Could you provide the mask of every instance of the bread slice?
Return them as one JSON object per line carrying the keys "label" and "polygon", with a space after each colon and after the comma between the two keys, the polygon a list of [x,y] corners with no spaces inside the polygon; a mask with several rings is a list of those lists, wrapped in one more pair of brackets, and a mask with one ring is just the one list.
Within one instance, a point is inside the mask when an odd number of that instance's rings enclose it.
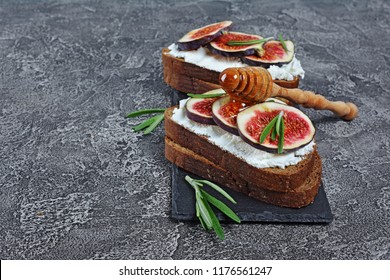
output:
{"label": "bread slice", "polygon": [[[219,72],[200,67],[194,64],[185,62],[182,58],[175,57],[169,54],[170,49],[164,48],[162,51],[162,58],[164,77],[164,81],[173,88],[182,92],[199,93],[203,93],[213,89],[220,88],[219,81]],[[299,84],[299,77],[295,77],[295,79],[291,81],[283,80],[274,80],[275,83],[283,87],[290,88],[297,88]]]}
{"label": "bread slice", "polygon": [[238,192],[240,192],[264,202],[284,207],[299,208],[306,206],[313,202],[319,188],[321,180],[322,164],[317,152],[313,154],[313,165],[310,172],[299,187],[294,190],[286,192],[279,192],[266,189],[260,185],[256,185],[249,183],[243,178],[235,173],[228,171],[217,164],[204,157],[197,154],[189,149],[183,147],[176,143],[166,136],[165,139],[165,154],[167,159],[178,166],[192,173]]}
{"label": "bread slice", "polygon": [[296,165],[287,166],[285,169],[277,168],[257,168],[249,164],[242,159],[237,157],[228,151],[223,150],[212,143],[206,137],[198,135],[180,125],[172,120],[173,110],[177,107],[175,106],[165,110],[165,129],[166,137],[175,143],[184,148],[194,152],[194,153],[215,163],[223,169],[238,175],[250,184],[261,187],[268,190],[280,192],[289,192],[300,188],[304,183],[307,177],[311,174],[314,164],[317,159],[317,153],[315,150],[309,154],[301,161]]}

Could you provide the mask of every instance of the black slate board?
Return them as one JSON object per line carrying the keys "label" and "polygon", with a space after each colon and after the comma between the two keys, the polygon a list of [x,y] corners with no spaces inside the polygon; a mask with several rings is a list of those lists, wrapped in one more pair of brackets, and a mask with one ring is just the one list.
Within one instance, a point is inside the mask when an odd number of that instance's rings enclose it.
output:
{"label": "black slate board", "polygon": [[[232,204],[212,189],[205,187],[208,192],[228,204],[229,207],[233,209],[243,222],[275,222],[298,223],[330,223],[333,218],[331,211],[322,183],[314,202],[310,205],[299,209],[295,209],[275,206],[270,204],[264,203],[255,199],[221,186],[237,201],[236,205]],[[194,178],[201,178],[192,174],[172,164],[172,206],[171,217],[178,220],[196,220],[195,209],[195,196],[194,191],[190,185],[184,179],[187,174]],[[217,213],[218,218],[222,221],[230,222],[221,213]]]}

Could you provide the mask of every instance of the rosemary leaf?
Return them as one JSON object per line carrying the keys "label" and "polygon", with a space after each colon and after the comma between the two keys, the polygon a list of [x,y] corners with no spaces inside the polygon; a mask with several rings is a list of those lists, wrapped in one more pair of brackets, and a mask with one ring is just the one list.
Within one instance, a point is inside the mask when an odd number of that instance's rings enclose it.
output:
{"label": "rosemary leaf", "polygon": [[213,223],[210,211],[209,210],[206,205],[205,201],[203,200],[202,195],[198,186],[197,185],[196,195],[195,193],[196,199],[196,203],[198,204],[199,208],[199,213],[205,224],[206,228],[211,228],[213,227]]}
{"label": "rosemary leaf", "polygon": [[209,229],[209,227],[208,229],[203,219],[200,214],[199,205],[196,201],[196,215],[198,218],[204,230],[205,229],[207,232]]}
{"label": "rosemary leaf", "polygon": [[279,34],[279,38],[278,36],[280,42],[281,42],[283,48],[287,53],[289,50],[287,48],[286,44],[281,34]]}
{"label": "rosemary leaf", "polygon": [[216,88],[218,89],[214,89],[206,92],[203,94],[217,94],[221,93],[225,94],[226,93],[224,89],[220,88]]}
{"label": "rosemary leaf", "polygon": [[284,111],[281,111],[278,116],[276,123],[275,128],[277,135],[280,135],[280,127],[281,123],[283,120]]}
{"label": "rosemary leaf", "polygon": [[204,186],[201,183],[187,175],[186,174],[185,179],[192,187],[193,187],[195,191],[197,190],[197,186]]}
{"label": "rosemary leaf", "polygon": [[186,94],[190,97],[195,98],[209,98],[218,97],[223,95],[226,94],[225,90],[224,90],[220,88],[212,90],[203,93],[201,94],[196,94],[190,93]]}
{"label": "rosemary leaf", "polygon": [[208,228],[202,217],[200,215],[199,219],[203,228],[207,231],[211,230],[213,228]]}
{"label": "rosemary leaf", "polygon": [[130,118],[146,114],[157,113],[161,113],[165,112],[165,109],[157,108],[153,108],[155,109],[144,109],[129,113],[126,117],[126,118]]}
{"label": "rosemary leaf", "polygon": [[237,203],[229,194],[220,187],[217,185],[209,181],[205,180],[196,180],[197,182],[206,184],[211,187],[222,195],[230,201],[235,204]]}
{"label": "rosemary leaf", "polygon": [[225,94],[225,93],[208,94],[194,94],[188,93],[190,94],[186,94],[190,97],[195,98],[213,98],[221,96]]}
{"label": "rosemary leaf", "polygon": [[196,181],[189,176],[187,175],[186,174],[185,179],[195,190],[194,184],[193,186],[193,182]]}
{"label": "rosemary leaf", "polygon": [[269,38],[265,38],[257,40],[238,41],[230,41],[226,43],[229,46],[243,46],[257,44],[263,43],[268,41],[274,38],[272,37],[267,37]]}
{"label": "rosemary leaf", "polygon": [[240,41],[230,41],[226,43],[229,46],[243,46],[257,44],[264,42],[264,40],[262,40],[258,39],[260,40],[256,40]]}
{"label": "rosemary leaf", "polygon": [[284,138],[284,128],[285,130],[284,122],[283,118],[281,118],[280,131],[278,142],[278,154],[281,154],[283,152]]}
{"label": "rosemary leaf", "polygon": [[242,222],[241,221],[239,217],[225,204],[221,201],[207,193],[202,190],[202,194],[204,198],[208,200],[208,202],[209,202],[217,208],[223,213],[234,221],[238,223]]}
{"label": "rosemary leaf", "polygon": [[222,240],[224,240],[224,233],[219,221],[212,209],[207,200],[205,200],[201,202],[203,202],[207,210],[212,223],[212,227],[216,233],[218,237]]}
{"label": "rosemary leaf", "polygon": [[153,116],[155,117],[152,117],[133,127],[132,129],[136,132],[137,132],[151,125],[155,120],[158,116]]}
{"label": "rosemary leaf", "polygon": [[274,126],[277,119],[277,117],[276,117],[272,119],[269,123],[263,130],[260,136],[260,138],[259,142],[262,143],[264,142],[267,136],[270,132],[273,127]]}
{"label": "rosemary leaf", "polygon": [[196,200],[195,205],[196,215],[200,221],[202,227],[206,230],[214,229],[218,237],[222,240],[224,239],[224,233],[220,223],[209,203],[210,203],[220,210],[223,213],[238,223],[240,223],[239,217],[226,205],[221,201],[205,192],[201,187],[206,184],[217,190],[231,201],[235,203],[235,200],[217,185],[213,183],[206,180],[198,180],[194,179],[187,175],[186,174],[185,179],[191,186],[195,191],[195,196]]}
{"label": "rosemary leaf", "polygon": [[157,115],[155,120],[154,121],[148,128],[144,130],[144,134],[148,134],[152,132],[161,122],[164,118],[164,114],[161,114]]}
{"label": "rosemary leaf", "polygon": [[276,126],[272,129],[271,138],[271,140],[274,141],[276,140],[277,131]]}

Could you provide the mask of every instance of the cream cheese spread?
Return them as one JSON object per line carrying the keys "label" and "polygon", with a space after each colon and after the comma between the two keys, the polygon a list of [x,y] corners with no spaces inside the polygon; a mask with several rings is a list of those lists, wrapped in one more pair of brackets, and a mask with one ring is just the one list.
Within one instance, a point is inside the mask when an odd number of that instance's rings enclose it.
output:
{"label": "cream cheese spread", "polygon": [[[172,44],[167,48],[170,50],[169,54],[175,57],[179,58],[183,58],[186,62],[194,64],[200,67],[219,72],[221,72],[227,68],[232,67],[244,67],[249,65],[241,62],[240,58],[230,57],[226,57],[218,55],[212,54],[206,47],[201,47],[196,50],[188,51],[179,51],[176,44]],[[294,56],[293,60],[290,63],[279,66],[271,66],[267,69],[271,75],[274,80],[285,80],[292,81],[297,75],[304,79],[304,71],[299,60]]]}
{"label": "cream cheese spread", "polygon": [[187,129],[199,135],[205,136],[209,141],[223,150],[227,151],[251,165],[257,168],[278,167],[283,169],[291,165],[295,165],[304,159],[306,155],[310,154],[314,149],[315,144],[314,140],[307,145],[291,153],[279,155],[266,152],[257,149],[244,142],[240,137],[232,134],[215,125],[206,125],[195,122],[186,117],[185,104],[188,99],[184,99],[180,101],[179,108],[176,108],[173,112],[172,120]]}

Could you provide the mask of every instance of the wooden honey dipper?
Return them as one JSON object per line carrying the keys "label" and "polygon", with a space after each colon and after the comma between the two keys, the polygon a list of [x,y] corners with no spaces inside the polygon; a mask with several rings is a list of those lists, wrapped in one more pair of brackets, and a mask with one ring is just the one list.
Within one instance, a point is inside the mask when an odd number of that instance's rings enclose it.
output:
{"label": "wooden honey dipper", "polygon": [[227,68],[219,75],[219,81],[221,86],[232,98],[248,104],[261,102],[270,97],[280,97],[284,98],[308,108],[312,108],[320,110],[329,110],[333,112],[338,116],[345,120],[352,120],[358,116],[358,109],[356,105],[352,103],[347,103],[340,101],[333,102],[328,100],[323,96],[310,91],[306,91],[299,89],[290,89],[281,87],[273,82],[271,75],[267,70],[261,67],[241,67],[239,68]]}

